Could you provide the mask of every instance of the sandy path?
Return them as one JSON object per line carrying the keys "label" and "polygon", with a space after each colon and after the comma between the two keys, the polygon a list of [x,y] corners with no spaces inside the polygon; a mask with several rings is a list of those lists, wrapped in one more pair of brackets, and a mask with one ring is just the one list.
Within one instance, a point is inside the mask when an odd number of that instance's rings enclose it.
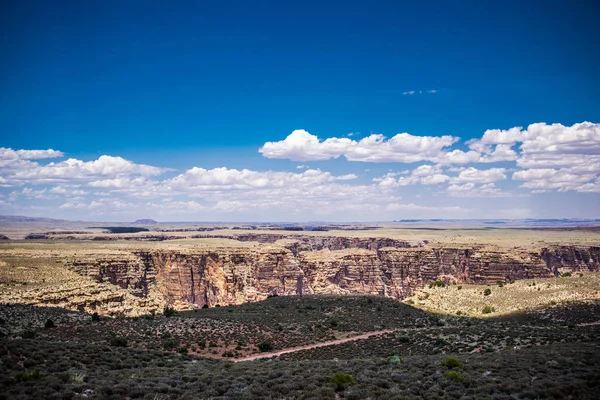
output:
{"label": "sandy path", "polygon": [[383,330],[366,333],[361,335],[340,339],[333,340],[307,345],[289,348],[284,349],[276,351],[257,354],[237,359],[231,360],[235,362],[249,361],[262,358],[266,358],[275,357],[280,355],[294,352],[304,350],[334,345],[367,338],[373,336],[384,334],[395,331],[393,330]]}

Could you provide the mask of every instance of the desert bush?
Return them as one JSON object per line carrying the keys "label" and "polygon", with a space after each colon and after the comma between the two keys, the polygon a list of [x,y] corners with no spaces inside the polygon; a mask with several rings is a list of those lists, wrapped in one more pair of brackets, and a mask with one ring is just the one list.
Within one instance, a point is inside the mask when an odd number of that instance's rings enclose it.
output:
{"label": "desert bush", "polygon": [[432,281],[429,285],[429,288],[440,287],[445,287],[447,285],[446,282],[445,282],[441,280],[437,280],[433,282]]}
{"label": "desert bush", "polygon": [[571,272],[567,272],[562,274],[561,273],[561,277],[571,277],[572,275],[572,273]]}
{"label": "desert bush", "polygon": [[118,337],[114,337],[110,339],[110,344],[111,346],[120,347],[127,347],[128,343],[127,339],[126,338]]}
{"label": "desert bush", "polygon": [[67,383],[71,378],[70,374],[67,372],[63,372],[56,374],[57,378],[64,383]]}
{"label": "desert bush", "polygon": [[91,317],[91,320],[94,321],[100,321],[100,317],[98,313],[96,312],[94,312]]}
{"label": "desert bush", "polygon": [[30,372],[21,372],[19,373],[15,376],[16,380],[20,382],[24,382],[33,380],[37,380],[41,379],[43,375],[42,374],[39,369],[35,369],[34,371]]}
{"label": "desert bush", "polygon": [[36,333],[34,331],[26,330],[21,335],[22,338],[27,339],[32,339],[36,337]]}
{"label": "desert bush", "polygon": [[487,306],[483,308],[482,313],[485,314],[489,314],[493,312],[495,312],[495,308],[490,306]]}
{"label": "desert bush", "polygon": [[446,379],[449,380],[451,380],[455,382],[460,383],[464,382],[464,378],[460,372],[456,371],[448,371],[446,375]]}
{"label": "desert bush", "polygon": [[166,306],[165,306],[163,310],[163,315],[166,317],[170,317],[174,315],[175,315],[176,312],[174,308]]}
{"label": "desert bush", "polygon": [[486,288],[483,293],[485,295],[483,296],[487,296],[491,295],[491,290],[490,288]]}
{"label": "desert bush", "polygon": [[258,347],[261,352],[268,352],[273,350],[273,344],[271,341],[267,340],[263,341],[264,342],[259,343]]}
{"label": "desert bush", "polygon": [[462,289],[462,285],[458,285],[460,286],[457,286],[457,290],[461,290]]}
{"label": "desert bush", "polygon": [[336,373],[330,380],[330,382],[334,384],[336,391],[340,391],[345,389],[349,386],[352,386],[357,384],[357,383],[352,376],[353,375],[341,373]]}
{"label": "desert bush", "polygon": [[402,363],[402,359],[400,356],[396,355],[395,355],[387,358],[387,361],[388,365],[397,365]]}
{"label": "desert bush", "polygon": [[163,342],[163,349],[166,350],[171,350],[175,347],[175,343],[174,340],[170,339]]}
{"label": "desert bush", "polygon": [[498,279],[497,284],[499,287],[503,287],[504,286],[504,282],[500,280],[499,281]]}
{"label": "desert bush", "polygon": [[208,309],[209,307],[209,305],[205,303],[202,307],[202,309]]}
{"label": "desert bush", "polygon": [[455,368],[459,368],[463,366],[463,362],[459,360],[454,357],[449,357],[440,363],[444,366],[450,369]]}
{"label": "desert bush", "polygon": [[52,319],[47,319],[47,320],[44,325],[44,326],[46,329],[55,328],[55,324],[53,323]]}

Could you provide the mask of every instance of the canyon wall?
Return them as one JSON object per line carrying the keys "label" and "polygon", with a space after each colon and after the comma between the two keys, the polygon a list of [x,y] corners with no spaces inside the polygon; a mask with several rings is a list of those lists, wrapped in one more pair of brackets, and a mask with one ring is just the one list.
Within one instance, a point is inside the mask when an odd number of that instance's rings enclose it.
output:
{"label": "canyon wall", "polygon": [[[129,289],[140,298],[147,295],[150,285],[154,285],[168,304],[204,306],[227,305],[261,300],[272,294],[285,295],[357,293],[383,295],[400,299],[407,297],[417,288],[437,279],[459,283],[494,283],[499,280],[553,277],[563,272],[600,270],[600,247],[557,246],[536,251],[521,249],[443,248],[425,246],[412,248],[410,243],[396,241],[395,247],[386,247],[387,242],[379,242],[366,239],[339,241],[334,239],[313,243],[309,242],[284,243],[280,246],[242,248],[167,250],[137,250],[125,255],[72,260],[67,263],[70,268],[82,274]],[[316,247],[334,250],[308,251],[302,249]]]}

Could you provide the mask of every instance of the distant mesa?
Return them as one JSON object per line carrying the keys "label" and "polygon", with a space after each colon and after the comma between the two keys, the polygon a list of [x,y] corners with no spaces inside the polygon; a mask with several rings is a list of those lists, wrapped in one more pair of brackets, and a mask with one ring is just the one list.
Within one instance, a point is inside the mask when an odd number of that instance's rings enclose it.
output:
{"label": "distant mesa", "polygon": [[152,219],[139,219],[135,221],[134,220],[133,224],[144,225],[153,225],[158,224],[158,222]]}
{"label": "distant mesa", "polygon": [[102,229],[106,231],[108,231],[108,233],[116,234],[133,233],[143,232],[147,232],[150,230],[149,229],[141,227],[136,227],[118,226],[114,227],[108,226],[104,226],[100,227],[88,227],[91,229]]}
{"label": "distant mesa", "polygon": [[1,234],[0,235],[0,240],[10,240],[10,238],[8,236]]}

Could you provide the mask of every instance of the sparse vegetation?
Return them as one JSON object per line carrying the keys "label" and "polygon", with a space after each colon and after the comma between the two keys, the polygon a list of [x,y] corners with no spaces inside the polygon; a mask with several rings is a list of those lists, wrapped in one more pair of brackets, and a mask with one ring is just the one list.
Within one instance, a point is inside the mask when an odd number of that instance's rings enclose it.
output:
{"label": "sparse vegetation", "polygon": [[[64,244],[58,243],[37,245],[48,253],[29,262],[15,256],[0,267],[0,295],[37,296],[58,293],[52,279],[75,279],[73,287],[60,286],[67,297],[76,292],[90,292],[89,299],[77,298],[85,312],[64,310],[65,301],[58,307],[35,307],[22,304],[0,304],[0,398],[121,398],[180,399],[197,397],[258,399],[263,398],[327,399],[400,398],[562,398],[593,399],[600,381],[600,362],[598,354],[600,301],[591,299],[597,296],[599,279],[595,273],[575,274],[569,279],[553,278],[530,281],[486,281],[492,294],[483,297],[484,285],[459,284],[451,291],[444,280],[430,282],[404,302],[377,296],[339,295],[270,296],[266,301],[235,306],[216,307],[190,311],[178,308],[176,318],[169,318],[162,303],[143,298],[135,304],[122,289],[75,275],[48,254]],[[242,357],[384,330],[389,330],[361,340],[288,353],[275,358],[235,363]],[[110,259],[113,243],[94,242],[93,257]],[[100,303],[95,313],[87,305],[106,295],[106,306]],[[120,240],[121,248],[136,248],[139,244]],[[144,246],[166,246],[170,243],[149,243]],[[51,274],[43,269],[52,260]],[[26,254],[28,244],[21,242],[22,252]],[[95,292],[100,286],[111,290]]]}
{"label": "sparse vegetation", "polygon": [[167,306],[165,306],[163,310],[163,315],[168,318],[174,316],[176,312],[174,308]]}
{"label": "sparse vegetation", "polygon": [[442,361],[442,365],[450,369],[457,368],[459,368],[463,366],[463,362],[459,360],[454,357],[449,357]]}
{"label": "sparse vegetation", "polygon": [[353,375],[342,373],[336,373],[330,380],[330,382],[334,384],[335,388],[336,391],[340,391],[345,389],[349,386],[352,386],[357,384],[357,383],[352,376]]}
{"label": "sparse vegetation", "polygon": [[120,337],[114,337],[110,339],[110,342],[111,346],[120,347],[127,347],[128,343],[127,339]]}
{"label": "sparse vegetation", "polygon": [[461,373],[457,371],[448,371],[445,376],[447,380],[450,380],[458,383],[462,383],[465,380]]}
{"label": "sparse vegetation", "polygon": [[274,347],[271,341],[264,341],[258,344],[258,346],[259,350],[262,352],[267,352],[272,351]]}

